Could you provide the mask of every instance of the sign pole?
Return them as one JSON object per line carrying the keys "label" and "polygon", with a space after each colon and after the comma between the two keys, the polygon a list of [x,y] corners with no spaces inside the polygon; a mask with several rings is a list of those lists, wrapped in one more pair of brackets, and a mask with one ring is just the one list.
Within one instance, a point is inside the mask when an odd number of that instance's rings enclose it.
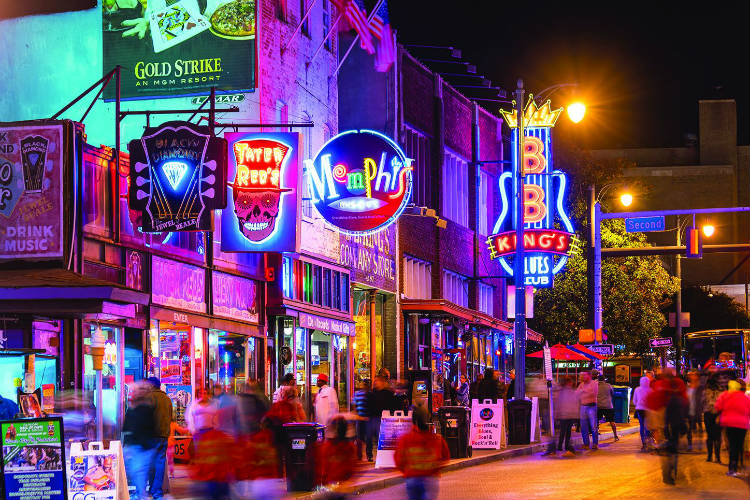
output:
{"label": "sign pole", "polygon": [[517,82],[517,88],[515,93],[517,124],[517,145],[516,158],[517,177],[516,200],[516,241],[514,271],[515,290],[516,296],[514,328],[514,363],[516,372],[514,398],[521,400],[525,398],[525,356],[526,340],[524,258],[524,176],[523,155],[525,138],[523,104],[524,95],[523,80],[519,78]]}

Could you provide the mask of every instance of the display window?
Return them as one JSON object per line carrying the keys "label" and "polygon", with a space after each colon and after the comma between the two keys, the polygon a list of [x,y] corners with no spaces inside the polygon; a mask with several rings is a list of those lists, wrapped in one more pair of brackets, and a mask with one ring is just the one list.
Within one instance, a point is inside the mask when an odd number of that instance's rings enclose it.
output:
{"label": "display window", "polygon": [[243,335],[235,334],[220,330],[210,329],[208,335],[208,370],[209,384],[222,386],[222,391],[237,394],[249,380],[257,380],[259,376],[258,366],[261,340]]}
{"label": "display window", "polygon": [[375,302],[374,318],[371,313],[370,290],[352,289],[352,293],[354,308],[355,333],[356,333],[353,349],[355,358],[355,371],[354,375],[355,383],[371,379],[371,367],[373,356],[371,352],[371,323],[375,321],[375,374],[383,367],[384,353],[384,329],[383,314],[385,299],[383,294],[376,293],[374,298]]}
{"label": "display window", "polygon": [[[83,346],[84,369],[83,380],[83,390],[93,394],[96,389],[96,372],[93,368],[93,360],[91,354],[92,337],[99,327],[104,335],[105,345],[102,373],[102,408],[104,435],[104,439],[117,439],[124,410],[124,402],[127,398],[127,388],[124,384],[123,359],[123,329],[113,325],[88,323],[84,327]],[[97,399],[92,397],[94,404]]]}

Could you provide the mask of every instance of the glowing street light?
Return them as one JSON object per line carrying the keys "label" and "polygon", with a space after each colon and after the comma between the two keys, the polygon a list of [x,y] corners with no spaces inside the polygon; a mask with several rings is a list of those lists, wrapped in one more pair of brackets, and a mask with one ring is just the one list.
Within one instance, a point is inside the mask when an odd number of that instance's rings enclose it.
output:
{"label": "glowing street light", "polygon": [[571,121],[575,123],[579,123],[584,117],[586,111],[586,107],[583,103],[579,102],[571,103],[567,108],[568,114]]}
{"label": "glowing street light", "polygon": [[711,224],[707,224],[702,227],[704,236],[709,237],[713,236],[713,235],[715,231],[715,227]]}
{"label": "glowing street light", "polygon": [[632,204],[633,200],[633,198],[632,194],[628,193],[623,193],[620,197],[620,201],[623,206],[628,207]]}

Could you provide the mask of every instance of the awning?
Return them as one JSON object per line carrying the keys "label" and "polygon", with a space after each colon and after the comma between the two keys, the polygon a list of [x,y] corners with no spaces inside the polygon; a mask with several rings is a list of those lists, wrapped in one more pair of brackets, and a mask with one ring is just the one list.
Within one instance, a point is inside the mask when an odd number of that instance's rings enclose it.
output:
{"label": "awning", "polygon": [[0,313],[30,314],[41,317],[66,318],[118,319],[135,317],[135,304],[148,305],[150,297],[147,293],[132,290],[110,282],[85,276],[63,269],[16,269],[0,271]]}
{"label": "awning", "polygon": [[[511,333],[513,332],[513,324],[499,319],[484,313],[464,307],[443,299],[405,299],[401,301],[401,309],[406,312],[421,312],[444,313],[463,319],[469,322]],[[537,342],[544,342],[543,336],[537,332],[527,328],[527,340],[531,340]]]}
{"label": "awning", "polygon": [[[556,344],[550,347],[550,351],[551,359],[569,361],[590,361],[587,357],[582,354],[570,349],[562,344]],[[527,355],[527,357],[539,358],[543,358],[544,351],[542,350]]]}
{"label": "awning", "polygon": [[258,325],[215,317],[156,306],[151,306],[150,310],[151,318],[163,321],[189,324],[190,326],[208,329],[213,329],[225,331],[229,333],[234,333],[257,337],[263,337],[264,335],[261,329]]}
{"label": "awning", "polygon": [[569,344],[568,348],[575,351],[580,353],[594,360],[603,360],[607,357],[602,355],[594,351],[579,343],[576,344],[570,345]]}

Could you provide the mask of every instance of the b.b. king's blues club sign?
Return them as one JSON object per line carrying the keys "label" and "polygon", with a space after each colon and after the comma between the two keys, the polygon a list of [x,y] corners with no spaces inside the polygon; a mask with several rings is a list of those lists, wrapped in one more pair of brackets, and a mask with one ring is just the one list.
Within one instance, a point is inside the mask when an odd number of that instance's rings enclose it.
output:
{"label": "b.b. king's blues club sign", "polygon": [[[531,95],[524,112],[525,136],[522,161],[525,175],[523,196],[524,202],[524,269],[525,285],[540,288],[553,286],[553,277],[563,269],[571,252],[576,249],[572,224],[566,212],[565,201],[567,178],[564,172],[554,169],[551,132],[563,108],[552,111],[549,99],[539,108]],[[512,276],[514,272],[513,260],[516,247],[515,221],[518,166],[518,124],[516,113],[500,110],[511,131],[512,170],[503,173],[499,180],[502,208],[491,235],[487,241],[493,259],[497,258],[506,272]]]}

